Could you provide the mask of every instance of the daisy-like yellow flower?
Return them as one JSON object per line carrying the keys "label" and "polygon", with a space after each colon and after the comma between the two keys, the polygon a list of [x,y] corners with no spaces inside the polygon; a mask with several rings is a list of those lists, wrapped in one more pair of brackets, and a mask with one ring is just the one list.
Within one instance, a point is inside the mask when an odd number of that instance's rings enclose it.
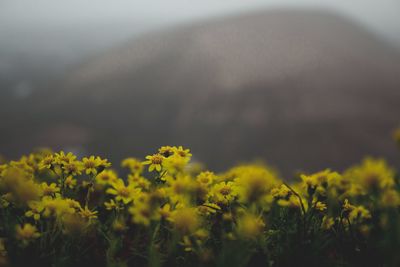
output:
{"label": "daisy-like yellow flower", "polygon": [[98,184],[104,184],[102,185],[109,184],[115,182],[118,178],[117,174],[115,171],[111,170],[105,170],[103,171],[97,175],[95,179]]}
{"label": "daisy-like yellow flower", "polygon": [[189,149],[185,149],[181,146],[177,147],[173,147],[174,153],[174,154],[178,155],[183,158],[187,161],[191,161],[190,160],[192,156],[192,154],[191,154]]}
{"label": "daisy-like yellow flower", "polygon": [[129,168],[132,174],[136,174],[139,175],[142,173],[143,169],[143,165],[140,160],[132,157],[128,158],[127,158],[122,161],[121,166],[124,167]]}
{"label": "daisy-like yellow flower", "polygon": [[16,228],[16,238],[21,241],[25,243],[31,241],[40,237],[40,233],[38,232],[36,227],[28,223],[23,224],[25,225],[17,225]]}
{"label": "daisy-like yellow flower", "polygon": [[98,211],[91,211],[86,205],[84,208],[80,208],[79,215],[83,218],[89,221],[91,221],[95,219],[97,219],[97,217]]}
{"label": "daisy-like yellow flower", "polygon": [[237,195],[237,194],[235,190],[235,186],[234,182],[221,182],[217,184],[216,183],[213,187],[212,186],[210,191],[209,196],[212,202],[223,204],[225,204],[225,205],[234,200],[234,199]]}
{"label": "daisy-like yellow flower", "polygon": [[86,174],[89,175],[91,174],[96,175],[107,167],[111,166],[111,164],[106,160],[108,159],[102,159],[99,157],[89,156],[91,157],[84,157],[82,160],[82,161],[84,168]]}
{"label": "daisy-like yellow flower", "polygon": [[155,215],[151,207],[147,201],[138,201],[134,203],[134,205],[129,208],[129,211],[132,216],[132,222],[138,224],[144,225],[147,226],[149,225],[151,220],[153,219]]}
{"label": "daisy-like yellow flower", "polygon": [[252,239],[256,238],[263,232],[265,225],[262,219],[262,218],[259,217],[252,214],[247,213],[242,216],[239,219],[237,227],[237,231],[239,235],[240,236],[244,238]]}
{"label": "daisy-like yellow flower", "polygon": [[63,169],[65,174],[70,175],[76,176],[82,174],[83,168],[84,170],[82,163],[78,161],[74,160],[63,164],[62,169]]}
{"label": "daisy-like yellow flower", "polygon": [[67,188],[73,189],[76,185],[77,184],[77,180],[71,175],[67,177],[66,178],[64,182],[64,183]]}
{"label": "daisy-like yellow flower", "polygon": [[110,199],[108,202],[104,202],[104,207],[105,205],[106,210],[118,210],[122,208],[114,199]]}
{"label": "daisy-like yellow flower", "polygon": [[41,182],[41,188],[44,196],[54,196],[55,194],[60,192],[60,188],[58,187],[56,183],[51,183],[49,186],[47,183],[43,182],[42,184]]}
{"label": "daisy-like yellow flower", "polygon": [[149,169],[148,167],[149,172],[152,172],[153,170],[157,170],[155,171],[160,172],[162,168],[162,164],[165,157],[160,154],[154,154],[152,155],[146,156],[147,161],[145,161],[141,164],[148,165],[149,165]]}
{"label": "daisy-like yellow flower", "polygon": [[202,185],[203,185],[207,186],[213,183],[216,178],[215,174],[213,172],[207,171],[203,171],[205,172],[201,172],[196,178],[197,182],[198,182]]}
{"label": "daisy-like yellow flower", "polygon": [[39,170],[46,169],[50,169],[52,168],[54,163],[55,163],[55,159],[53,155],[48,155],[40,161],[38,165],[39,169]]}
{"label": "daisy-like yellow flower", "polygon": [[167,158],[173,155],[175,151],[174,147],[168,146],[162,146],[162,147],[158,149],[158,153],[165,157],[166,158]]}
{"label": "daisy-like yellow flower", "polygon": [[70,152],[66,154],[65,155],[64,151],[60,151],[59,153],[55,153],[54,158],[54,163],[61,165],[71,162],[76,160],[76,156]]}
{"label": "daisy-like yellow flower", "polygon": [[170,219],[173,223],[177,231],[183,235],[185,235],[193,233],[199,228],[200,224],[200,219],[198,215],[197,210],[194,208],[183,208],[181,209],[175,210],[170,218]]}
{"label": "daisy-like yellow flower", "polygon": [[327,209],[327,205],[326,204],[319,201],[318,201],[314,204],[314,208],[319,211],[325,211]]}
{"label": "daisy-like yellow flower", "polygon": [[26,217],[30,217],[34,219],[36,221],[40,220],[42,211],[44,210],[44,206],[38,201],[32,201],[28,203],[30,210],[26,211],[25,214]]}
{"label": "daisy-like yellow flower", "polygon": [[110,194],[115,196],[115,200],[117,201],[121,201],[125,204],[127,204],[133,200],[133,194],[138,193],[139,190],[140,192],[140,189],[135,188],[131,185],[126,186],[123,180],[121,179],[117,179],[117,180],[111,183],[111,188],[106,189],[106,193]]}

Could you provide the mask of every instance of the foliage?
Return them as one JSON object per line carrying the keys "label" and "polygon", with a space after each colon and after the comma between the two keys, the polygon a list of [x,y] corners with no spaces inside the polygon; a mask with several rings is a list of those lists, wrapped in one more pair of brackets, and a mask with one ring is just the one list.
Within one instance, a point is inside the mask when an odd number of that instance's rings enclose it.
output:
{"label": "foliage", "polygon": [[42,150],[23,157],[16,161],[4,162],[0,167],[0,266],[221,266],[400,266],[400,215],[399,176],[384,160],[369,158],[341,173],[327,170],[311,174],[301,174],[290,183],[284,182],[272,168],[258,164],[241,165],[219,174],[205,170],[190,161],[192,155],[187,148],[164,146],[143,161],[135,158],[126,158],[121,165],[125,171],[125,180],[111,166],[108,160],[93,156],[80,159],[71,153]]}

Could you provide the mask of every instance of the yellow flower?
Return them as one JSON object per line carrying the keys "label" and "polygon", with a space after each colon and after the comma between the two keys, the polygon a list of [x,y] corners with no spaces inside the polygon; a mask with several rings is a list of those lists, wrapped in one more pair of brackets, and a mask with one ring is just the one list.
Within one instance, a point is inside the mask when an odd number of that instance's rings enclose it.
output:
{"label": "yellow flower", "polygon": [[149,172],[152,172],[153,170],[157,170],[155,171],[160,172],[162,168],[162,164],[165,157],[160,154],[154,154],[152,155],[146,156],[147,161],[144,161],[143,164],[145,165],[149,165],[149,169],[148,167]]}
{"label": "yellow flower", "polygon": [[183,158],[187,161],[191,161],[190,160],[192,156],[192,154],[191,154],[189,149],[185,149],[181,146],[177,147],[173,147],[174,154],[178,155]]}
{"label": "yellow flower", "polygon": [[72,189],[76,186],[77,182],[77,181],[74,177],[70,175],[70,176],[67,177],[64,182],[65,186],[71,189]]}
{"label": "yellow flower", "polygon": [[112,170],[105,170],[103,171],[97,175],[95,179],[98,184],[110,184],[114,182],[118,179],[116,172]]}
{"label": "yellow flower", "polygon": [[282,198],[286,198],[290,196],[292,192],[291,191],[286,185],[283,184],[278,187],[274,188],[271,190],[271,194],[274,198],[278,199]]}
{"label": "yellow flower", "polygon": [[124,167],[129,168],[131,172],[131,173],[136,174],[141,174],[143,170],[143,166],[140,160],[130,157],[132,158],[127,158],[122,161],[121,166]]}
{"label": "yellow flower", "polygon": [[117,180],[111,183],[111,188],[106,189],[106,193],[110,194],[115,196],[115,200],[117,201],[121,201],[125,204],[127,204],[133,200],[132,195],[133,194],[141,190],[135,189],[133,186],[129,185],[127,187],[122,179],[117,179]]}
{"label": "yellow flower", "polygon": [[235,179],[234,180],[237,186],[237,190],[240,202],[256,202],[264,199],[271,190],[278,185],[278,181],[273,172],[270,171],[262,166],[243,166]]}
{"label": "yellow flower", "polygon": [[331,229],[334,224],[334,219],[331,217],[324,216],[322,220],[321,227],[323,230],[327,230]]}
{"label": "yellow flower", "polygon": [[351,210],[348,216],[351,222],[361,222],[363,221],[371,218],[371,213],[363,206],[356,206],[355,208]]}
{"label": "yellow flower", "polygon": [[244,238],[252,239],[256,238],[262,234],[264,229],[265,225],[262,219],[254,215],[255,214],[246,213],[240,217],[238,222],[237,225],[237,231],[239,235],[240,236]]}
{"label": "yellow flower", "polygon": [[235,186],[234,182],[221,182],[217,184],[216,183],[213,187],[212,186],[210,191],[209,196],[212,202],[218,203],[225,204],[225,205],[233,201],[237,194],[235,190]]}
{"label": "yellow flower", "polygon": [[59,153],[55,153],[54,160],[54,162],[53,163],[61,165],[71,162],[75,161],[77,157],[70,152],[66,154],[65,155],[64,151],[60,151]]}
{"label": "yellow flower", "polygon": [[44,206],[38,201],[32,201],[28,203],[28,205],[30,209],[29,211],[25,212],[25,216],[30,217],[31,217],[36,221],[38,221],[39,220],[41,216],[41,212],[44,210]]}
{"label": "yellow flower", "polygon": [[170,219],[173,223],[177,231],[184,235],[193,233],[197,230],[200,225],[200,220],[196,209],[192,208],[182,208],[184,209],[179,209],[174,211],[171,216]]}
{"label": "yellow flower", "polygon": [[384,191],[381,197],[381,205],[384,207],[398,207],[400,204],[400,197],[399,193],[395,190],[391,189]]}
{"label": "yellow flower", "polygon": [[135,205],[129,208],[129,211],[132,215],[132,222],[136,223],[137,224],[141,224],[147,226],[150,224],[151,218],[151,214],[152,214],[150,209],[151,208],[146,205],[142,204],[137,204],[139,205]]}
{"label": "yellow flower", "polygon": [[98,211],[91,211],[86,205],[84,208],[80,208],[80,209],[79,213],[81,217],[89,221],[91,221],[95,219],[97,219],[97,217]]}
{"label": "yellow flower", "polygon": [[168,203],[163,206],[164,207],[159,208],[159,211],[158,211],[161,217],[161,218],[166,219],[168,219],[171,215],[172,214],[171,209],[171,205]]}
{"label": "yellow flower", "polygon": [[83,166],[81,162],[74,160],[72,161],[67,162],[69,163],[64,163],[62,168],[67,175],[71,175],[76,176],[82,174],[83,168]]}
{"label": "yellow flower", "polygon": [[170,174],[182,173],[187,165],[188,161],[184,158],[178,155],[174,154],[174,155],[167,157],[169,158],[164,158],[162,164],[166,171],[167,170]]}
{"label": "yellow flower", "polygon": [[43,182],[42,184],[41,182],[41,188],[44,196],[53,196],[57,193],[60,192],[60,188],[54,183],[51,183],[49,186],[47,183]]}
{"label": "yellow flower", "polygon": [[205,172],[201,172],[196,178],[197,182],[198,182],[203,185],[207,186],[213,183],[216,177],[214,173],[209,171],[203,171]]}
{"label": "yellow flower", "polygon": [[118,210],[122,208],[122,207],[119,206],[118,202],[115,202],[114,199],[110,199],[109,202],[104,202],[104,205],[107,210]]}
{"label": "yellow flower", "polygon": [[53,216],[59,218],[60,218],[67,214],[71,214],[75,213],[77,207],[77,203],[78,202],[65,199],[63,199],[59,197],[53,198],[46,196],[41,200],[40,206],[41,205],[43,205],[44,209],[43,214],[44,217],[48,217]]}
{"label": "yellow flower", "polygon": [[394,178],[395,173],[393,169],[389,167],[385,161],[381,159],[366,158],[360,165],[357,165],[347,170],[344,174],[345,177],[348,177],[349,180],[354,180],[358,182],[366,191],[381,189],[385,189],[393,187],[395,183]]}
{"label": "yellow flower", "polygon": [[82,160],[85,171],[86,174],[89,175],[91,174],[96,175],[100,172],[104,170],[106,167],[110,167],[112,165],[106,160],[108,159],[102,159],[99,157],[89,156],[91,157],[84,157]]}
{"label": "yellow flower", "polygon": [[325,211],[327,209],[327,205],[326,204],[319,201],[317,201],[314,205],[315,209],[319,211]]}
{"label": "yellow flower", "polygon": [[158,153],[165,157],[166,158],[167,158],[173,155],[175,151],[175,148],[170,146],[162,146],[162,147],[158,149]]}
{"label": "yellow flower", "polygon": [[16,228],[16,238],[21,241],[26,242],[27,242],[31,241],[40,237],[40,233],[38,232],[36,227],[28,223],[23,224],[25,225],[17,225]]}
{"label": "yellow flower", "polygon": [[48,155],[40,161],[38,165],[39,169],[39,170],[46,169],[50,169],[52,168],[54,163],[55,163],[55,159],[53,155]]}

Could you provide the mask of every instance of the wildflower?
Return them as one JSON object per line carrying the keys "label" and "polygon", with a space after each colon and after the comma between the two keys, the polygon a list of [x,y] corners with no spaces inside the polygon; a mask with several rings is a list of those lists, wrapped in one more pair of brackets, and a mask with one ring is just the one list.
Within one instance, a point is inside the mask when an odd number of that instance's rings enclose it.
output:
{"label": "wildflower", "polygon": [[168,203],[163,206],[164,207],[159,208],[159,210],[158,211],[161,217],[161,218],[166,219],[168,219],[171,215],[171,205]]}
{"label": "wildflower", "polygon": [[71,214],[75,213],[75,206],[71,206],[71,201],[66,200],[59,197],[53,198],[47,196],[46,198],[46,196],[42,198],[40,205],[43,205],[44,209],[43,214],[44,217],[51,217],[51,216],[55,217],[60,218],[67,214]]}
{"label": "wildflower", "polygon": [[104,184],[102,185],[109,184],[110,184],[116,181],[117,181],[118,178],[116,172],[112,170],[105,170],[103,171],[97,175],[95,179],[98,184]]}
{"label": "wildflower", "polygon": [[81,217],[89,221],[91,221],[95,219],[97,219],[97,217],[98,211],[91,211],[86,205],[84,208],[80,208],[79,215],[80,213]]}
{"label": "wildflower", "polygon": [[47,183],[43,182],[42,184],[41,182],[41,188],[44,196],[53,196],[57,193],[60,192],[60,188],[54,183],[51,183],[49,186]]}
{"label": "wildflower", "polygon": [[275,198],[279,199],[282,198],[286,198],[290,196],[292,192],[291,191],[286,185],[283,184],[279,187],[273,188],[271,191],[271,195]]}
{"label": "wildflower", "polygon": [[371,218],[371,213],[363,206],[356,206],[355,208],[351,210],[348,216],[351,222],[358,221],[356,222],[361,222],[363,221]]}
{"label": "wildflower", "polygon": [[147,161],[144,161],[143,164],[145,165],[149,165],[149,172],[151,172],[154,170],[156,170],[158,172],[160,172],[162,168],[162,164],[165,157],[160,154],[154,154],[152,155],[146,156]]}
{"label": "wildflower", "polygon": [[385,189],[393,187],[394,183],[394,170],[390,168],[384,160],[378,159],[366,158],[361,164],[353,167],[347,170],[344,174],[344,176],[350,179],[354,179],[359,182],[362,187],[367,191]]}
{"label": "wildflower", "polygon": [[173,147],[174,154],[178,155],[186,160],[187,162],[190,161],[190,160],[192,156],[192,154],[191,154],[189,149],[185,149],[181,146],[177,147]]}
{"label": "wildflower", "polygon": [[127,227],[125,222],[126,221],[120,218],[116,219],[115,219],[112,224],[112,230],[118,233],[120,232],[124,232],[127,228]]}
{"label": "wildflower", "polygon": [[63,231],[64,234],[74,235],[79,236],[83,234],[87,227],[90,222],[90,221],[79,214],[66,214],[66,215],[62,217]]}
{"label": "wildflower", "polygon": [[319,201],[318,201],[314,204],[314,208],[318,211],[325,211],[327,209],[327,205],[326,204]]}
{"label": "wildflower", "polygon": [[324,216],[322,220],[321,227],[323,230],[327,230],[331,229],[334,224],[334,219],[332,217]]}
{"label": "wildflower", "polygon": [[42,159],[38,165],[39,169],[39,170],[46,169],[50,169],[52,168],[54,163],[55,163],[55,159],[53,155],[48,155],[43,159]]}
{"label": "wildflower", "polygon": [[241,216],[238,222],[237,229],[238,234],[242,237],[251,239],[256,238],[263,232],[265,225],[261,218],[249,213],[245,213],[242,217]]}
{"label": "wildflower", "polygon": [[141,224],[147,226],[150,224],[151,219],[155,216],[156,216],[153,212],[149,204],[145,201],[138,201],[134,203],[134,205],[129,208],[129,211],[132,216],[132,222],[136,223],[137,224]]}
{"label": "wildflower", "polygon": [[246,167],[242,167],[241,172],[238,177],[233,180],[236,182],[237,188],[236,186],[239,199],[242,202],[256,202],[263,199],[278,183],[276,178],[273,173],[266,169],[261,166],[248,166]]}
{"label": "wildflower", "polygon": [[149,180],[143,177],[135,175],[129,175],[128,178],[129,185],[134,186],[132,187],[137,187],[145,190],[149,189],[151,184]]}
{"label": "wildflower", "polygon": [[174,211],[170,219],[173,223],[177,231],[184,235],[189,234],[195,232],[198,228],[200,224],[200,223],[196,209],[192,208],[185,208]]}
{"label": "wildflower", "polygon": [[68,163],[64,163],[62,169],[63,167],[64,172],[68,175],[76,176],[82,174],[83,168],[83,166],[81,162],[73,160],[74,161],[69,161]]}
{"label": "wildflower", "polygon": [[201,172],[196,178],[197,182],[198,182],[202,185],[208,186],[208,185],[212,184],[215,179],[215,174],[213,172],[205,171],[206,172]]}
{"label": "wildflower", "polygon": [[343,204],[342,207],[344,211],[348,212],[352,211],[355,207],[356,206],[351,205],[348,200],[349,199],[345,199]]}
{"label": "wildflower", "polygon": [[220,182],[222,183],[215,184],[211,189],[209,195],[211,200],[216,203],[228,204],[230,202],[235,198],[237,194],[235,190],[235,184],[232,182]]}
{"label": "wildflower", "polygon": [[64,151],[60,151],[59,153],[55,153],[53,164],[54,163],[61,165],[65,165],[64,164],[72,162],[76,160],[76,156],[74,155],[70,152],[66,154],[65,155]]}
{"label": "wildflower", "polygon": [[398,207],[400,204],[400,197],[399,193],[395,190],[391,189],[387,190],[385,190],[382,195],[380,201],[383,207]]}
{"label": "wildflower", "polygon": [[175,153],[175,148],[170,146],[161,146],[163,147],[159,148],[158,153],[165,157],[166,158],[170,157],[171,156]]}
{"label": "wildflower", "polygon": [[174,155],[167,157],[169,158],[164,158],[163,163],[163,167],[170,173],[174,174],[183,172],[183,171],[186,166],[188,162],[185,158],[182,157],[175,154]]}
{"label": "wildflower", "polygon": [[123,160],[121,164],[122,167],[126,167],[130,169],[131,173],[136,174],[141,174],[143,170],[143,166],[139,159],[133,158],[127,158]]}
{"label": "wildflower", "polygon": [[31,217],[36,221],[38,221],[39,220],[41,216],[41,212],[44,210],[44,206],[38,201],[31,201],[33,202],[29,202],[28,205],[30,209],[26,213],[25,211],[25,216],[30,217]]}
{"label": "wildflower", "polygon": [[134,188],[131,186],[126,186],[123,180],[121,179],[117,179],[117,180],[111,183],[111,188],[106,189],[106,193],[110,194],[115,196],[115,200],[117,201],[121,201],[125,204],[127,204],[132,201],[132,195],[134,192]]}
{"label": "wildflower", "polygon": [[118,202],[117,203],[114,199],[110,199],[108,202],[104,202],[104,205],[107,210],[118,210],[120,208]]}
{"label": "wildflower", "polygon": [[108,159],[102,159],[99,157],[89,156],[91,157],[84,157],[82,160],[83,166],[86,174],[88,175],[93,174],[91,175],[96,175],[107,167],[111,166],[111,164],[106,160]]}
{"label": "wildflower", "polygon": [[205,203],[199,206],[198,205],[198,210],[200,214],[207,215],[215,214],[216,213],[221,210],[220,206],[216,205],[218,204],[210,203]]}
{"label": "wildflower", "polygon": [[66,177],[64,183],[66,187],[72,189],[76,186],[77,182],[77,181],[74,177],[70,175],[71,176]]}
{"label": "wildflower", "polygon": [[25,225],[17,225],[16,228],[16,238],[26,244],[30,241],[31,241],[40,237],[40,233],[38,232],[36,227],[28,223],[23,224]]}

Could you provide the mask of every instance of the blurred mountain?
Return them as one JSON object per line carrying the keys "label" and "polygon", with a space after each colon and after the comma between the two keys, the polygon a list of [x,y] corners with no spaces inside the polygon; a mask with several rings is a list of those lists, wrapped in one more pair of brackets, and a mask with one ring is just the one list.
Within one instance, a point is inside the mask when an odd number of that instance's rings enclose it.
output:
{"label": "blurred mountain", "polygon": [[192,149],[194,155],[210,167],[220,170],[238,162],[260,158],[277,167],[287,174],[299,169],[312,171],[327,167],[341,169],[359,160],[365,155],[384,156],[393,162],[399,157],[391,138],[391,131],[400,124],[400,53],[357,24],[345,18],[324,11],[276,10],[211,20],[150,34],[119,47],[78,66],[52,88],[36,92],[28,97],[23,104],[15,105],[9,109],[14,114],[1,112],[2,130],[0,146],[6,155],[14,156],[36,146],[49,145],[57,149],[64,147],[92,153],[114,156],[113,161],[129,155],[142,156],[162,145],[183,145]]}

